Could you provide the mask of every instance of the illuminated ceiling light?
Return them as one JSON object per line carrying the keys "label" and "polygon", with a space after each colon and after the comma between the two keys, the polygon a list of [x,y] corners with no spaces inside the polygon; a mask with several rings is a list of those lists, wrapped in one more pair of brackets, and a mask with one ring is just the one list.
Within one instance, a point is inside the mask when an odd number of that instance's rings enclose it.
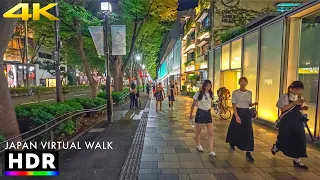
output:
{"label": "illuminated ceiling light", "polygon": [[310,65],[310,62],[306,62],[306,65]]}

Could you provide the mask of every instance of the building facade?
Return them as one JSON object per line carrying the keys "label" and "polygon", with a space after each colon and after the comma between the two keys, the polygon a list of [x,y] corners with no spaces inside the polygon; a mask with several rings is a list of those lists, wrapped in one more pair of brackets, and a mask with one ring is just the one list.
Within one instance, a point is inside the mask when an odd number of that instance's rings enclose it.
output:
{"label": "building facade", "polygon": [[279,110],[275,107],[280,94],[287,92],[287,88],[291,82],[298,80],[303,82],[305,87],[303,96],[309,109],[306,113],[310,119],[308,123],[311,130],[315,137],[319,137],[320,106],[320,89],[319,78],[320,56],[320,45],[318,41],[320,38],[320,1],[308,1],[308,2],[290,11],[280,15],[267,22],[260,25],[214,48],[209,54],[209,79],[213,79],[215,92],[220,87],[227,87],[231,92],[239,87],[237,83],[239,77],[243,76],[247,77],[249,82],[248,87],[253,93],[253,100],[259,102],[259,106],[257,107],[258,115],[257,121],[272,125],[279,116]]}

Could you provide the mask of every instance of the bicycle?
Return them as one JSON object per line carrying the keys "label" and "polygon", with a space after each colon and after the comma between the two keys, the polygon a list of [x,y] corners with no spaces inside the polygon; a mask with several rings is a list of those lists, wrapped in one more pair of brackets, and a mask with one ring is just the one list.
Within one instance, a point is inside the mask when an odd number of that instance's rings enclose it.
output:
{"label": "bicycle", "polygon": [[225,120],[228,120],[231,116],[231,111],[229,107],[223,105],[222,101],[223,101],[223,99],[221,100],[217,99],[219,100],[214,101],[213,103],[213,107],[214,111],[213,111],[215,115],[219,115],[220,117],[221,118]]}

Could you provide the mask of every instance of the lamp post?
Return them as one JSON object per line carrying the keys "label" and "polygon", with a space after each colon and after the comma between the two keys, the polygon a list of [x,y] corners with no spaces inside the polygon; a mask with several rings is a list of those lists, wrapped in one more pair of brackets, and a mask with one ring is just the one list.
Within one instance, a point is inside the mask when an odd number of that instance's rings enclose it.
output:
{"label": "lamp post", "polygon": [[145,85],[145,76],[144,69],[145,71],[145,66],[143,63],[142,68],[142,76],[143,74],[142,81],[143,87],[143,91],[144,93]]}
{"label": "lamp post", "polygon": [[108,27],[109,29],[109,15],[112,11],[112,7],[110,3],[108,2],[101,2],[101,10],[104,14],[104,43],[105,59],[106,79],[106,87],[107,111],[107,121],[111,122],[112,120],[112,105],[111,86],[111,80],[109,70],[109,54],[110,56],[109,47],[109,41],[108,37],[109,33]]}
{"label": "lamp post", "polygon": [[[141,56],[140,55],[137,55],[135,56],[135,60],[138,62],[139,61],[141,60]],[[138,94],[139,94],[139,81],[137,81],[138,89],[137,90],[138,90]],[[140,74],[139,74],[139,68],[138,68],[138,76],[140,76]],[[139,67],[139,66],[138,66]],[[137,80],[138,80],[138,79]]]}

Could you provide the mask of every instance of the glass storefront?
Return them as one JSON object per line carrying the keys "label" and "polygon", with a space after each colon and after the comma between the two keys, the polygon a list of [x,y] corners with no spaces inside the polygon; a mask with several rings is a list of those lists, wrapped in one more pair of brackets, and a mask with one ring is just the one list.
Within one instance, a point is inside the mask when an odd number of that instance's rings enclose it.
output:
{"label": "glass storefront", "polygon": [[213,58],[214,54],[213,51],[209,51],[208,62],[208,79],[213,82],[213,72],[214,72],[213,68],[214,68],[213,60],[214,56]]}
{"label": "glass storefront", "polygon": [[258,41],[259,35],[258,31],[257,31],[253,33],[245,36],[244,39],[244,46],[243,65],[243,76],[247,78],[248,80],[248,84],[247,88],[251,91],[252,91],[252,99],[254,103],[256,100],[257,80],[257,71],[258,65],[257,67],[258,57]]}
{"label": "glass storefront", "polygon": [[222,49],[221,65],[221,70],[226,70],[230,69],[230,44],[227,44],[223,46]]}
{"label": "glass storefront", "polygon": [[259,91],[259,98],[258,117],[265,120],[274,122],[278,117],[278,110],[276,106],[277,101],[279,97],[281,67],[282,53],[283,31],[283,21],[279,21],[261,29],[261,53],[260,68]]}
{"label": "glass storefront", "polygon": [[242,51],[242,38],[237,40],[236,40],[231,43],[231,64],[230,62],[231,66],[231,69],[240,69],[241,67]]}
{"label": "glass storefront", "polygon": [[221,48],[219,47],[220,48],[216,48],[214,54],[214,94],[216,94],[218,89],[220,88],[220,70],[221,54]]}

